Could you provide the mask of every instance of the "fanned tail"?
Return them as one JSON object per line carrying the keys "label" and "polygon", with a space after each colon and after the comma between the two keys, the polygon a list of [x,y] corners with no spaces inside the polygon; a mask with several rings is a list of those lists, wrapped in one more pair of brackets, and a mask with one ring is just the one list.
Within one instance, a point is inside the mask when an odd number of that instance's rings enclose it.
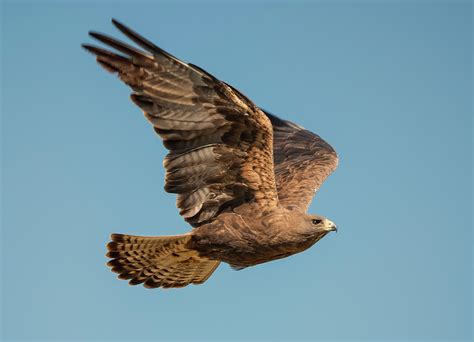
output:
{"label": "fanned tail", "polygon": [[187,247],[191,239],[191,234],[187,234],[172,236],[147,237],[118,234],[111,234],[111,241],[107,245],[108,252],[107,257],[111,258],[107,265],[112,267],[112,271],[119,274],[117,278],[128,280],[131,285],[143,284],[147,288],[155,288],[160,287],[164,288],[183,287],[191,284],[200,284],[206,281],[219,265],[219,261],[200,257],[196,251]]}

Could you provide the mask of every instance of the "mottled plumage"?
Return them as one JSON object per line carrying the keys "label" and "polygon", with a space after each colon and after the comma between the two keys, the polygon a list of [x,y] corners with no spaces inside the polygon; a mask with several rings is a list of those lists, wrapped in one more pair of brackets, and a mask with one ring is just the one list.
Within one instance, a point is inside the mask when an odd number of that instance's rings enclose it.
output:
{"label": "mottled plumage", "polygon": [[321,216],[305,214],[311,199],[324,180],[337,167],[337,155],[330,145],[316,135],[296,125],[265,112],[237,90],[194,65],[179,60],[123,25],[113,20],[115,26],[144,50],[140,50],[100,33],[90,32],[91,36],[119,52],[115,53],[96,46],[82,45],[97,57],[97,61],[107,70],[118,75],[133,91],[131,99],[140,107],[169,152],[163,164],[166,170],[165,191],[177,194],[177,205],[181,215],[195,228],[185,235],[162,237],[143,237],[113,234],[108,245],[108,257],[112,259],[108,264],[120,279],[129,279],[132,285],[143,283],[145,287],[180,287],[204,282],[223,260],[238,269],[295,254],[311,246],[335,227],[332,222]]}

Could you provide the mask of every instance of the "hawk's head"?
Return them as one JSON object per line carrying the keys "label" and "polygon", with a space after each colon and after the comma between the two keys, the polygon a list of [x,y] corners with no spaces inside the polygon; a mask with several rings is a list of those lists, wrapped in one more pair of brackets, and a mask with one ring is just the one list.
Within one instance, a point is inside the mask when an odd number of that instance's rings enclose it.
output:
{"label": "hawk's head", "polygon": [[307,214],[301,215],[301,214],[296,218],[297,222],[297,229],[295,226],[294,232],[298,235],[298,239],[302,242],[301,246],[302,250],[310,247],[317,242],[322,238],[332,231],[337,231],[336,225],[331,221],[323,216]]}
{"label": "hawk's head", "polygon": [[337,231],[337,228],[335,223],[326,218],[322,216],[316,215],[305,215],[305,219],[304,217],[306,227],[308,230],[317,233],[326,233],[332,231]]}

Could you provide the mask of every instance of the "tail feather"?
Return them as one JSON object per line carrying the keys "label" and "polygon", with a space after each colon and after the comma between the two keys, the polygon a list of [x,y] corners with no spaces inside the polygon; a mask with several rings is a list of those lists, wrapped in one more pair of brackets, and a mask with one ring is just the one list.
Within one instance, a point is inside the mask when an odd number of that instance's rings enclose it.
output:
{"label": "tail feather", "polygon": [[111,241],[107,245],[108,252],[106,256],[112,259],[106,264],[111,267],[113,272],[118,273],[118,278],[128,280],[131,285],[143,284],[146,288],[168,287],[183,287],[191,284],[200,284],[206,281],[218,266],[220,262],[201,257],[196,251],[187,247],[191,239],[191,234],[171,236],[149,237],[115,234],[111,234]]}

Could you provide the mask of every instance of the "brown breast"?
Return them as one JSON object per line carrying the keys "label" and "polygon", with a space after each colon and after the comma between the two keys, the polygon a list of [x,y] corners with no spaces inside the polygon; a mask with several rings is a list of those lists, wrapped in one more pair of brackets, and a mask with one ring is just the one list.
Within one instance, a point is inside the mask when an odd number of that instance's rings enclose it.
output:
{"label": "brown breast", "polygon": [[291,216],[286,209],[282,208],[265,213],[257,212],[250,204],[231,212],[221,214],[218,219],[193,231],[192,247],[197,250],[203,256],[241,266],[249,266],[289,256],[307,249],[316,242],[315,238],[298,234],[298,232],[292,224]]}

